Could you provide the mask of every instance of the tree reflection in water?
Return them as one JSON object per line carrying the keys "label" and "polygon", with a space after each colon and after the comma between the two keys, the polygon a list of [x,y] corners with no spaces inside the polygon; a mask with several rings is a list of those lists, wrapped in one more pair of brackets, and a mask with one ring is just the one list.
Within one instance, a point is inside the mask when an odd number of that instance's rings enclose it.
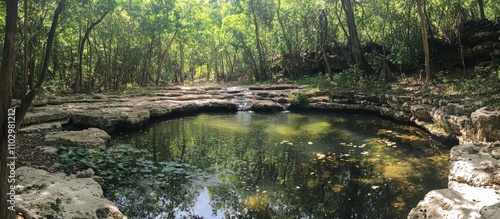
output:
{"label": "tree reflection in water", "polygon": [[446,187],[447,153],[436,153],[427,146],[425,133],[413,127],[399,125],[383,119],[367,115],[345,114],[306,114],[286,113],[269,115],[240,112],[234,114],[205,114],[155,123],[141,130],[124,133],[116,137],[116,141],[152,151],[154,161],[172,161],[191,164],[201,169],[206,175],[204,180],[168,176],[161,183],[140,179],[128,186],[124,185],[108,192],[107,196],[115,201],[130,218],[349,218],[405,218],[409,211],[429,190]]}

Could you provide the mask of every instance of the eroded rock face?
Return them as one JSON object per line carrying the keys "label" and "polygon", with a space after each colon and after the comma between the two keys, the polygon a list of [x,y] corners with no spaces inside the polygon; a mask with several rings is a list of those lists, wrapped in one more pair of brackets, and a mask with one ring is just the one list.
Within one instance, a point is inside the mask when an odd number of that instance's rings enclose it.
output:
{"label": "eroded rock face", "polygon": [[434,190],[428,193],[422,201],[416,207],[412,209],[408,217],[410,219],[430,218],[441,219],[445,219],[466,218],[470,219],[483,218],[497,218],[500,213],[500,160],[492,155],[499,149],[495,147],[472,144],[464,144],[453,147],[451,151],[449,181],[447,189]]}
{"label": "eroded rock face", "polygon": [[451,164],[450,166],[449,181],[452,182],[464,183],[476,187],[489,187],[500,190],[500,161],[498,158],[494,158],[492,154],[488,148],[479,146],[474,144],[463,144],[452,148],[450,159]]}
{"label": "eroded rock face", "polygon": [[96,128],[90,128],[80,131],[66,131],[60,132],[50,133],[45,136],[45,141],[50,142],[54,142],[67,141],[76,145],[83,146],[94,147],[107,144],[111,138],[106,132],[100,129]]}
{"label": "eroded rock face", "polygon": [[[493,189],[489,189],[469,186],[465,184],[460,184],[451,189],[446,189],[434,190],[430,192],[425,196],[424,200],[420,201],[416,208],[412,209],[409,214],[408,219],[422,219],[426,218],[441,219],[460,219],[458,218],[476,219],[481,218],[480,210],[488,206],[494,205],[500,202],[500,195]],[[489,209],[488,214],[493,211],[493,209]]]}
{"label": "eroded rock face", "polygon": [[74,218],[109,219],[124,219],[126,218],[113,203],[105,199],[100,185],[91,178],[75,178],[75,176],[67,176],[63,173],[49,173],[44,170],[36,169],[28,167],[21,167],[16,170],[17,177],[16,198],[16,211],[23,213],[25,219],[39,219],[52,217],[59,219]]}
{"label": "eroded rock face", "polygon": [[[49,105],[38,107],[33,112],[29,111],[23,124],[28,125],[70,119],[74,125],[88,127],[98,127],[104,129],[112,127],[127,127],[139,125],[148,121],[152,118],[164,116],[174,113],[190,113],[202,110],[219,110],[223,111],[252,110],[259,112],[275,112],[282,111],[290,102],[290,94],[299,92],[308,93],[310,103],[302,108],[316,109],[367,110],[402,121],[411,121],[425,128],[435,135],[446,138],[456,138],[462,142],[495,141],[500,140],[500,112],[483,108],[477,109],[466,104],[449,100],[423,96],[394,95],[384,94],[367,94],[349,91],[331,93],[319,92],[309,93],[304,86],[290,85],[253,85],[251,86],[236,86],[228,87],[220,86],[176,87],[172,89],[157,90],[153,96],[131,96],[118,98],[104,96],[98,99],[74,101],[70,100],[56,102],[59,105]],[[239,107],[243,104],[249,105],[246,107]],[[53,124],[47,128],[54,128]]]}
{"label": "eroded rock face", "polygon": [[471,113],[471,121],[472,127],[468,137],[476,141],[495,141],[500,139],[500,111],[495,111],[489,110],[486,106]]}

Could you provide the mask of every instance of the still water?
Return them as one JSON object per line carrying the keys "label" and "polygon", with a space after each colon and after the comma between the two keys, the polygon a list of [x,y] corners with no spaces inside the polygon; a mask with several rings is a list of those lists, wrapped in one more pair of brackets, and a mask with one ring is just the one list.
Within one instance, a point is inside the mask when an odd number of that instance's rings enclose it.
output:
{"label": "still water", "polygon": [[151,179],[146,176],[134,177],[131,182],[106,191],[106,196],[115,202],[129,218],[389,218],[405,218],[408,213],[429,190],[447,187],[448,151],[432,149],[428,146],[426,133],[414,127],[402,125],[371,115],[315,112],[311,113],[294,113],[262,114],[247,112],[239,112],[231,114],[202,114],[154,123],[140,129],[122,133],[114,139],[114,143],[131,145],[149,151],[154,162],[176,162],[179,168],[188,166],[190,171],[167,177],[157,184],[157,178]]}

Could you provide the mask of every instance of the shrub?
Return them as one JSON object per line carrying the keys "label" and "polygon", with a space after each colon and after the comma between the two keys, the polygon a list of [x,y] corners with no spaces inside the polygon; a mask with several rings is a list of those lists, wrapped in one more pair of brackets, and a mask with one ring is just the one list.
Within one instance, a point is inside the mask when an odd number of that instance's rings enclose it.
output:
{"label": "shrub", "polygon": [[309,103],[308,96],[307,94],[300,92],[299,93],[295,93],[291,94],[290,99],[290,104],[293,106],[305,106]]}

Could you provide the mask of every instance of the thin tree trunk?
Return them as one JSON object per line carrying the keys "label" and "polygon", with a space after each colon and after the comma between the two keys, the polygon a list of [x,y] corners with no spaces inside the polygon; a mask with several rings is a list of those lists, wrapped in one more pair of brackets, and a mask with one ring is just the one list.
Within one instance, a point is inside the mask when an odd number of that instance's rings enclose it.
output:
{"label": "thin tree trunk", "polygon": [[125,73],[125,70],[127,65],[128,55],[126,51],[124,51],[123,58],[122,63],[121,61],[120,69],[117,75],[115,83],[115,90],[119,90],[120,86],[120,83],[121,79]]}
{"label": "thin tree trunk", "polygon": [[76,85],[74,89],[74,91],[79,92],[81,92],[83,87],[83,72],[82,65],[83,65],[82,61],[83,55],[83,51],[85,44],[85,43],[89,36],[91,31],[99,24],[110,11],[108,10],[96,21],[94,22],[89,26],[85,32],[83,37],[80,42],[78,50],[78,61],[77,72]]}
{"label": "thin tree trunk", "polygon": [[421,0],[416,0],[418,12],[419,14],[421,25],[422,37],[423,47],[425,59],[425,83],[428,84],[431,78],[430,58],[430,54],[428,40],[427,23],[422,8]]}
{"label": "thin tree trunk", "polygon": [[184,57],[184,45],[181,38],[181,40],[179,40],[179,45],[180,59],[179,74],[179,78],[181,83],[184,83],[184,66],[185,62]]}
{"label": "thin tree trunk", "polygon": [[260,36],[259,27],[255,10],[254,1],[255,0],[250,0],[250,4],[251,10],[253,17],[253,21],[255,28],[255,40],[259,58],[259,68],[257,72],[258,74],[255,75],[255,80],[257,81],[261,81],[265,79],[266,75],[266,73],[264,65],[263,51],[261,43]]}
{"label": "thin tree trunk", "polygon": [[163,65],[166,55],[168,52],[177,34],[179,29],[176,29],[170,40],[161,54],[161,55],[158,61],[158,68],[156,74],[156,79],[155,84],[158,86],[161,80],[161,76]]}
{"label": "thin tree trunk", "polygon": [[[298,54],[293,53],[293,47],[291,42],[288,37],[280,15],[281,0],[278,0],[277,14],[277,19],[279,24],[281,28],[282,34],[285,41],[286,46],[288,54],[290,58],[289,62],[287,63],[293,64],[297,64],[298,62],[299,57]],[[297,76],[297,69],[292,66],[290,66],[291,68],[289,74],[293,77],[291,78],[296,78]],[[284,58],[287,56],[283,57]]]}
{"label": "thin tree trunk", "polygon": [[478,0],[478,4],[480,12],[480,16],[481,20],[485,20],[486,18],[484,10],[484,5],[483,0]]}
{"label": "thin tree trunk", "polygon": [[155,35],[154,33],[151,37],[151,41],[145,67],[143,74],[141,85],[143,86],[147,86],[149,82],[149,79],[151,70],[151,66],[153,54],[153,46],[155,42]]}
{"label": "thin tree trunk", "polygon": [[18,96],[19,98],[23,98],[27,92],[28,86],[29,65],[29,51],[30,53],[29,46],[29,34],[27,30],[27,25],[28,25],[27,21],[28,17],[28,0],[24,0],[24,12],[23,33],[24,46],[23,63],[23,72],[22,79],[20,83],[20,92]]}
{"label": "thin tree trunk", "polygon": [[15,155],[9,154],[9,148],[8,139],[16,139],[10,137],[16,134],[9,132],[10,124],[17,119],[9,109],[11,107],[12,95],[12,77],[15,72],[15,46],[16,27],[18,15],[18,0],[6,0],[5,32],[1,66],[0,73],[1,80],[0,81],[0,93],[2,94],[0,97],[0,218],[11,219],[15,218],[14,204],[15,206],[15,199],[9,203],[14,197],[9,195],[15,186],[14,182],[9,178],[11,167],[7,165],[16,161],[8,158],[9,157],[15,157]]}
{"label": "thin tree trunk", "polygon": [[216,52],[214,59],[215,59],[214,62],[215,79],[216,82],[220,82],[219,74],[218,59],[218,55]]}
{"label": "thin tree trunk", "polygon": [[[346,30],[344,26],[340,15],[338,10],[333,10],[335,11],[334,12],[338,21],[339,24],[345,36],[345,37],[349,39],[349,35],[347,30]],[[335,2],[335,9],[337,8],[337,1],[333,1]]]}
{"label": "thin tree trunk", "polygon": [[328,30],[328,22],[325,10],[321,10],[320,19],[320,23],[322,24],[321,33],[321,40],[320,45],[321,43],[321,49],[323,54],[323,58],[325,62],[327,72],[330,80],[333,80],[333,73],[331,70],[330,64],[329,61],[329,57],[326,51],[327,42]]}

